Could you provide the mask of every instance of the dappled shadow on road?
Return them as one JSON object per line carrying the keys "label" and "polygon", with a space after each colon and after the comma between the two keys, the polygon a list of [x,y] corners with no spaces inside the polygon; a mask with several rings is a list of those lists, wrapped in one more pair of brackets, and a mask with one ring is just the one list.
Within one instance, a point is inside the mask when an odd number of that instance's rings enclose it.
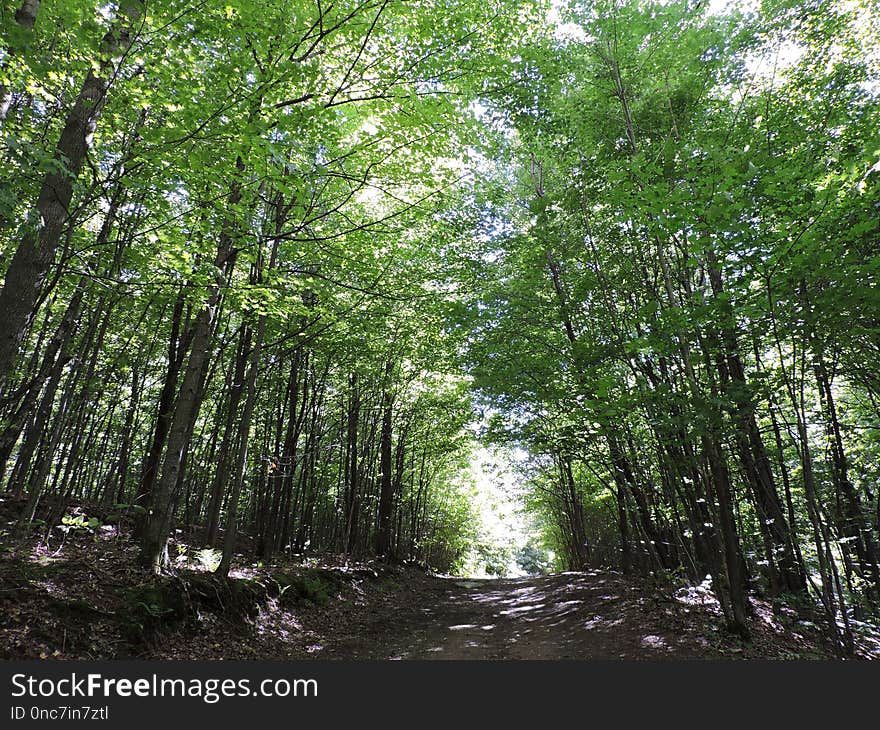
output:
{"label": "dappled shadow on road", "polygon": [[704,657],[711,644],[704,636],[691,636],[685,631],[690,608],[660,604],[612,573],[592,571],[583,573],[567,573],[535,578],[475,581],[450,581],[444,596],[421,627],[415,629],[406,645],[390,655],[394,658],[497,659],[574,659],[621,658],[632,659]]}

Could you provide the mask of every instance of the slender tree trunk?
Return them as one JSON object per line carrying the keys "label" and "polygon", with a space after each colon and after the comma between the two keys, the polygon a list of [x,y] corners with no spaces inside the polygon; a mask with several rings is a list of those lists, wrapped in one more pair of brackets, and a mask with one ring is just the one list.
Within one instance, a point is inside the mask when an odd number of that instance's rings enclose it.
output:
{"label": "slender tree trunk", "polygon": [[[172,421],[176,388],[183,362],[190,345],[194,331],[191,327],[184,338],[180,336],[184,306],[183,291],[178,294],[172,317],[167,359],[167,367],[158,403],[155,423],[148,451],[144,459],[141,474],[133,504],[142,507],[145,511],[150,504],[153,487],[158,473],[161,457]],[[146,511],[135,522],[135,537],[142,536],[146,520]]]}
{"label": "slender tree trunk", "polygon": [[228,398],[227,415],[220,448],[219,460],[212,485],[207,517],[206,542],[210,545],[216,545],[220,522],[220,511],[227,484],[228,478],[235,456],[232,449],[236,418],[238,417],[240,404],[245,385],[245,374],[251,342],[251,329],[245,325],[241,330]]}
{"label": "slender tree trunk", "polygon": [[75,180],[83,166],[91,137],[105,99],[109,76],[114,60],[127,52],[133,40],[135,28],[143,16],[146,8],[141,0],[124,0],[118,12],[116,21],[103,40],[97,71],[90,71],[67,118],[56,149],[55,158],[58,168],[46,174],[31,218],[24,226],[21,240],[11,260],[0,295],[0,390],[4,387],[16,365],[19,347],[31,324],[46,275],[52,263],[63,231],[68,222]]}
{"label": "slender tree trunk", "polygon": [[386,362],[382,401],[382,423],[380,439],[380,494],[379,499],[376,550],[377,555],[381,557],[390,557],[392,544],[392,535],[394,496],[392,466],[392,452],[393,448],[392,439],[394,398],[391,390],[394,367],[394,361],[390,359]]}
{"label": "slender tree trunk", "polygon": [[224,537],[223,553],[217,572],[220,576],[227,577],[236,545],[237,533],[238,507],[243,481],[244,483],[252,418],[256,401],[256,382],[265,330],[265,317],[261,317],[257,326],[256,342],[250,354],[250,360],[246,377],[245,396],[239,427],[240,436],[232,473],[232,491],[228,499],[226,529]]}
{"label": "slender tree trunk", "polygon": [[730,303],[726,300],[720,267],[713,252],[709,249],[706,253],[709,276],[714,296],[721,301],[723,324],[721,332],[723,355],[719,354],[719,371],[723,381],[729,384],[728,391],[736,412],[736,441],[741,461],[754,495],[762,530],[770,544],[770,553],[767,557],[777,575],[773,580],[787,591],[800,592],[806,590],[806,578],[794,551],[792,535],[777,491],[769,457],[755,419],[755,409],[749,390],[734,328],[734,316]]}
{"label": "slender tree trunk", "polygon": [[349,380],[350,392],[350,400],[347,418],[347,455],[348,483],[345,514],[346,526],[344,551],[350,554],[354,551],[357,544],[360,496],[360,490],[359,477],[360,473],[359,456],[359,424],[360,398],[357,375],[352,373]]}
{"label": "slender tree trunk", "polygon": [[855,553],[858,564],[858,575],[869,584],[868,596],[873,603],[879,603],[877,594],[880,589],[880,550],[873,536],[870,523],[866,520],[860,497],[849,477],[849,467],[835,401],[827,368],[821,354],[817,353],[815,357],[814,368],[820,395],[820,402],[826,421],[826,433],[829,443],[833,478],[839,499],[842,503],[842,513],[839,528],[846,540],[841,540],[841,550],[848,559],[851,552]]}
{"label": "slender tree trunk", "polygon": [[[227,229],[222,232],[214,265],[220,277],[211,288],[207,302],[197,316],[193,329],[191,349],[176,402],[168,434],[166,453],[158,480],[151,496],[151,504],[144,529],[142,551],[142,563],[156,572],[160,571],[170,528],[177,487],[182,478],[184,462],[202,398],[211,350],[212,334],[221,302],[221,284],[234,267],[235,251],[231,232]],[[230,207],[237,205],[241,198],[240,185],[236,185],[230,196]],[[240,173],[244,165],[239,159]]]}

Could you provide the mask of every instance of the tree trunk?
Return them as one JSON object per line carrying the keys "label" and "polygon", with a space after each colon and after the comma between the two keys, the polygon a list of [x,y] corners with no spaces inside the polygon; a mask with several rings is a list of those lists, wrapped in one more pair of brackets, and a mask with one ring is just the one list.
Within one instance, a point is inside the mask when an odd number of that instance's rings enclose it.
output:
{"label": "tree trunk", "polygon": [[[170,528],[177,487],[182,478],[184,462],[201,403],[210,356],[213,330],[221,302],[221,284],[234,267],[235,253],[231,232],[227,229],[222,232],[214,265],[218,273],[218,279],[210,290],[207,302],[197,316],[193,329],[191,350],[174,410],[168,434],[166,453],[158,481],[151,496],[151,505],[144,529],[141,558],[144,565],[157,573],[161,570],[166,541]],[[236,185],[229,197],[230,207],[237,205],[241,197],[240,185]],[[239,158],[239,167],[244,166]]]}
{"label": "tree trunk", "polygon": [[392,469],[392,452],[393,404],[394,398],[391,390],[394,365],[393,360],[389,359],[386,364],[382,401],[382,422],[380,440],[380,488],[376,548],[377,556],[389,558],[391,553],[394,497],[394,488]]}
{"label": "tree trunk", "polygon": [[346,511],[345,515],[346,523],[344,551],[349,554],[353,552],[357,543],[358,535],[359,505],[360,501],[359,466],[359,441],[358,437],[360,401],[358,386],[357,374],[353,373],[350,377],[350,400],[347,418],[347,441],[346,448],[348,456],[347,466],[348,476],[348,484],[346,496]]}
{"label": "tree trunk", "polygon": [[73,107],[68,114],[55,153],[56,168],[45,175],[32,218],[24,225],[22,238],[11,260],[0,295],[0,390],[4,387],[16,365],[19,348],[31,324],[46,275],[52,263],[63,231],[68,222],[74,183],[84,164],[90,140],[103,105],[108,85],[107,79],[115,59],[127,52],[133,40],[135,27],[144,15],[145,7],[141,0],[128,0],[121,5],[115,22],[103,40],[97,72],[89,71]]}
{"label": "tree trunk", "polygon": [[245,388],[246,393],[240,421],[238,447],[232,472],[232,491],[229,497],[222,558],[216,572],[225,578],[228,574],[235,548],[237,533],[238,504],[245,475],[252,417],[256,400],[256,382],[265,329],[265,317],[261,317],[257,326],[256,341],[250,356]]}
{"label": "tree trunk", "polygon": [[227,415],[220,448],[219,459],[212,485],[207,517],[206,542],[211,546],[216,545],[220,522],[220,511],[234,457],[233,450],[233,437],[236,419],[239,414],[239,408],[245,385],[245,374],[251,342],[251,329],[247,326],[243,326],[240,335],[229,393]]}
{"label": "tree trunk", "polygon": [[[175,393],[182,365],[192,339],[193,332],[191,328],[185,337],[180,336],[184,306],[183,290],[178,295],[172,317],[167,359],[167,367],[157,407],[155,424],[149,448],[144,460],[136,494],[132,503],[146,510],[150,504],[152,492],[173,415]],[[141,537],[146,523],[146,512],[136,518],[134,532],[136,537]]]}

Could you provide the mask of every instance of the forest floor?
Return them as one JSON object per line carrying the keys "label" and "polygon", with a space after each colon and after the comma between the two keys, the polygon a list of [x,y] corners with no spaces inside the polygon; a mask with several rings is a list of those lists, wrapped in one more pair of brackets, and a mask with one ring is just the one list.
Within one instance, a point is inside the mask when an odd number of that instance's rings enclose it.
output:
{"label": "forest floor", "polygon": [[[415,566],[353,563],[342,558],[279,560],[270,565],[237,562],[228,582],[209,573],[209,556],[189,546],[180,533],[172,547],[177,567],[173,575],[156,578],[137,567],[137,549],[123,526],[108,524],[51,531],[14,546],[10,539],[9,504],[0,504],[0,659],[47,658],[64,659],[133,658],[168,659],[547,659],[830,658],[832,654],[817,626],[788,607],[754,599],[753,639],[747,643],[723,629],[716,603],[709,592],[697,586],[672,592],[650,587],[606,570],[498,580],[469,580],[431,575]],[[861,656],[880,656],[880,649],[866,640],[861,646]]]}

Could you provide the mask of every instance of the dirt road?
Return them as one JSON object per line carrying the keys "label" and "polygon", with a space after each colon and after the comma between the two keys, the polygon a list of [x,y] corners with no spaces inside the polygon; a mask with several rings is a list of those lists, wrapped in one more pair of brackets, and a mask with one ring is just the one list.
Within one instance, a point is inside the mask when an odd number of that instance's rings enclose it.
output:
{"label": "dirt road", "polygon": [[[386,659],[633,659],[707,657],[715,654],[710,640],[704,635],[706,608],[654,600],[612,574],[597,571],[503,580],[435,579],[433,600],[380,608],[365,623],[356,622],[341,636],[333,637],[318,655],[329,656]],[[424,586],[416,595],[427,596]]]}

